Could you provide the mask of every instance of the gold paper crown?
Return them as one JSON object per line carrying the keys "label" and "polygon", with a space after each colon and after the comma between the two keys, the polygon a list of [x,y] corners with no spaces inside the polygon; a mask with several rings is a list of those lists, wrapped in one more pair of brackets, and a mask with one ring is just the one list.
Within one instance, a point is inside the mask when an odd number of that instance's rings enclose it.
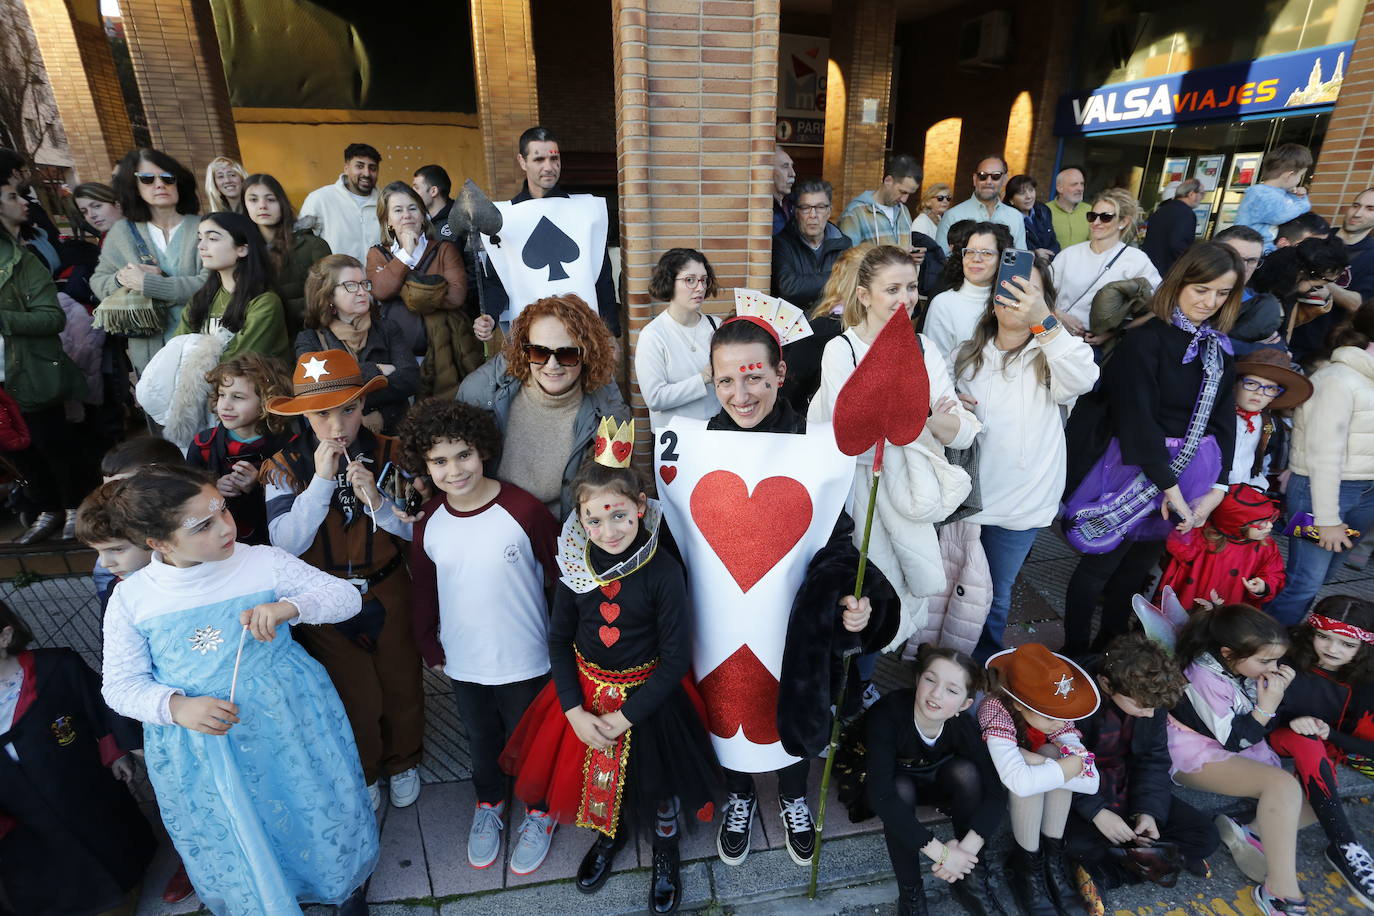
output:
{"label": "gold paper crown", "polygon": [[633,455],[634,439],[634,422],[633,418],[619,425],[614,417],[608,416],[602,419],[594,444],[594,460],[604,466],[614,468],[628,468]]}

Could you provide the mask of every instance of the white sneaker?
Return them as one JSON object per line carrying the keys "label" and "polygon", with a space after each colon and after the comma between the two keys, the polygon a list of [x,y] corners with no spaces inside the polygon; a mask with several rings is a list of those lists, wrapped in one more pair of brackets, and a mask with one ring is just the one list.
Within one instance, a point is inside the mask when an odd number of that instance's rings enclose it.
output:
{"label": "white sneaker", "polygon": [[375,814],[381,810],[383,803],[383,796],[380,781],[368,785],[367,787],[373,809]]}
{"label": "white sneaker", "polygon": [[510,859],[510,871],[517,875],[527,875],[538,869],[547,856],[551,845],[551,839],[557,823],[549,813],[532,808],[527,810],[526,816],[520,827],[518,839]]}
{"label": "white sneaker", "polygon": [[390,777],[389,786],[391,804],[397,808],[404,808],[414,803],[417,799],[421,789],[421,782],[417,767],[413,767]]}
{"label": "white sneaker", "polygon": [[506,803],[504,801],[495,806],[480,801],[476,805],[468,842],[468,855],[470,866],[481,869],[488,867],[499,857],[504,823],[503,817]]}
{"label": "white sneaker", "polygon": [[1248,879],[1262,886],[1267,876],[1267,865],[1262,846],[1257,837],[1243,825],[1225,815],[1219,815],[1213,820],[1223,842],[1230,852],[1237,866]]}
{"label": "white sneaker", "polygon": [[870,681],[865,687],[862,696],[862,705],[865,710],[874,705],[881,697],[877,687]]}

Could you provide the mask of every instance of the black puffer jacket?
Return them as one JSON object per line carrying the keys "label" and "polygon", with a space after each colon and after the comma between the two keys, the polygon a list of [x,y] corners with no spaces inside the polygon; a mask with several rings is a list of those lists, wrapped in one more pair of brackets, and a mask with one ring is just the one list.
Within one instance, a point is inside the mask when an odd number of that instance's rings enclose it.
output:
{"label": "black puffer jacket", "polygon": [[818,301],[836,259],[853,244],[835,225],[827,223],[821,246],[816,251],[804,240],[794,221],[787,224],[773,239],[772,264],[772,294],[781,297],[806,312]]}

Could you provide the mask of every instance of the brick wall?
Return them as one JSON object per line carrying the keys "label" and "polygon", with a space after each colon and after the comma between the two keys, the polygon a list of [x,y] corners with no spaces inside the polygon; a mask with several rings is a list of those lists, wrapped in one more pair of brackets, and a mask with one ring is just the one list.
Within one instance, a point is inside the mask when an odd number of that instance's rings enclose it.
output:
{"label": "brick wall", "polygon": [[1374,49],[1374,3],[1366,7],[1346,71],[1340,96],[1331,117],[1316,166],[1309,193],[1314,211],[1333,220],[1361,191],[1374,185]]}
{"label": "brick wall", "polygon": [[[896,9],[891,0],[849,0],[832,5],[830,50],[832,69],[838,67],[841,77],[827,82],[824,170],[825,178],[833,184],[836,213],[855,195],[877,186],[882,181],[891,88]],[[877,102],[869,123],[863,118],[865,99]],[[905,151],[900,142],[895,148]]]}
{"label": "brick wall", "polygon": [[153,144],[174,157],[199,177],[210,160],[220,155],[240,157],[214,23],[208,0],[122,0],[121,6],[133,64]]}
{"label": "brick wall", "polygon": [[[775,132],[778,0],[614,0],[617,151],[621,210],[622,282],[627,291],[628,343],[632,349],[642,328],[664,305],[651,302],[646,290],[652,269],[662,252],[677,245],[698,248],[710,259],[721,288],[721,297],[707,304],[707,311],[729,311],[735,286],[767,289],[771,271],[771,166]],[[631,402],[639,419],[641,450],[649,443],[647,410],[631,376]]]}
{"label": "brick wall", "polygon": [[527,128],[539,123],[539,103],[529,4],[528,0],[471,0],[472,32],[479,118],[485,151],[487,178],[486,187],[494,198],[511,197],[523,178],[515,159],[519,135]]}

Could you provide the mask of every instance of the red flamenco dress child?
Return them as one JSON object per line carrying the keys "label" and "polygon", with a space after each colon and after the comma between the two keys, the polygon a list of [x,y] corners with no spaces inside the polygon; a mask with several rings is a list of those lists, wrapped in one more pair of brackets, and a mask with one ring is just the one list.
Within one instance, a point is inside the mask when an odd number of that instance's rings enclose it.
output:
{"label": "red flamenco dress child", "polygon": [[1273,501],[1248,484],[1236,484],[1231,486],[1203,527],[1169,534],[1166,543],[1169,559],[1159,585],[1172,587],[1181,605],[1190,612],[1215,605],[1238,603],[1259,607],[1272,600],[1285,583],[1284,561],[1271,534],[1279,511]]}
{"label": "red flamenco dress child", "polygon": [[[563,527],[559,542],[560,580],[548,629],[552,680],[528,708],[502,755],[501,765],[515,777],[515,795],[528,803],[544,802],[556,821],[594,829],[600,833],[578,869],[577,888],[587,894],[599,889],[611,872],[613,858],[637,829],[653,834],[653,857],[650,896],[653,913],[674,912],[680,900],[678,814],[685,811],[709,822],[721,775],[706,732],[704,707],[690,677],[690,626],[684,574],[679,562],[659,546],[661,511],[656,501],[646,499],[631,468],[612,469],[589,463],[573,486],[577,506]],[[618,525],[618,539],[605,537]],[[594,532],[590,540],[583,519]]]}

